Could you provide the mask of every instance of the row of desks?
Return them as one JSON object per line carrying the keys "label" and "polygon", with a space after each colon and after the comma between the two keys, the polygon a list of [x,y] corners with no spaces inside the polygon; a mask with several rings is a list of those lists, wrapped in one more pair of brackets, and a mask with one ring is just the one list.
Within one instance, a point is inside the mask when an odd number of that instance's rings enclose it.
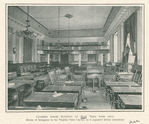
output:
{"label": "row of desks", "polygon": [[[112,108],[121,109],[119,108],[131,109],[135,109],[139,108],[138,109],[142,108],[142,87],[138,87],[140,86],[134,82],[116,82],[108,80],[104,80],[105,93],[106,93],[105,95],[107,100],[110,101],[111,105]],[[137,106],[135,105],[136,103],[134,101],[138,102],[137,103]],[[134,100],[129,100],[132,98]]]}
{"label": "row of desks", "polygon": [[[78,85],[77,86],[71,85],[73,86],[54,85],[49,85],[46,87],[40,92],[36,92],[30,96],[26,99],[24,101],[25,105],[28,106],[34,106],[34,107],[39,105],[43,107],[65,107],[72,108],[72,109],[76,108],[81,94],[82,92],[82,85],[83,81],[82,84],[80,81],[80,86],[78,86],[79,84],[79,82],[73,82],[74,85],[74,83],[78,83]],[[68,83],[69,85],[72,83]],[[64,83],[68,84],[65,82],[64,82]]]}
{"label": "row of desks", "polygon": [[[74,82],[70,83],[64,81],[60,83],[62,84],[60,85],[49,85],[42,90],[43,91],[33,93],[33,94],[23,100],[26,106],[37,107],[39,105],[43,107],[63,107],[61,108],[67,107],[72,109],[76,108],[82,89],[84,83],[82,82]],[[31,81],[22,81],[22,83],[16,83],[16,85],[8,87],[10,88],[8,89],[13,89],[20,90],[19,86],[24,86],[25,82],[26,83]],[[23,87],[22,88],[23,90]]]}
{"label": "row of desks", "polygon": [[54,94],[56,93],[44,92],[36,92],[30,96],[26,99],[24,99],[24,102],[26,106],[33,106],[35,107],[39,105],[43,107],[66,107],[70,108],[68,107],[75,108],[77,105],[78,99],[78,95],[80,94],[76,93],[58,93]]}

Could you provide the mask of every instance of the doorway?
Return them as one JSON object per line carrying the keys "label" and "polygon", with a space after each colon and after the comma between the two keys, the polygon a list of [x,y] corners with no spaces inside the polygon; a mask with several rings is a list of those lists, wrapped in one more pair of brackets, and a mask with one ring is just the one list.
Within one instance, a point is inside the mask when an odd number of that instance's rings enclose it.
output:
{"label": "doorway", "polygon": [[68,55],[69,54],[61,54],[61,63],[64,64],[69,64]]}

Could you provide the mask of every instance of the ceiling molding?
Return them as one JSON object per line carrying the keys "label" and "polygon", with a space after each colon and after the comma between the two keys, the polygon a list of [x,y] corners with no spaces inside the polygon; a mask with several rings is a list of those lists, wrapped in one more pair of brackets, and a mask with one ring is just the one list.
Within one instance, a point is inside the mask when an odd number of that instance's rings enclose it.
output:
{"label": "ceiling molding", "polygon": [[[80,44],[85,43],[94,42],[98,42],[99,43],[104,41],[103,37],[79,37],[77,38],[71,38],[69,39],[69,43],[77,44],[80,43]],[[59,43],[67,43],[68,42],[68,38],[59,38]],[[49,42],[50,43],[58,43],[58,38],[51,38]]]}
{"label": "ceiling molding", "polygon": [[[71,37],[69,38],[83,37],[104,37],[105,32],[103,32],[103,29],[97,29],[99,30],[95,29],[87,29],[83,30],[70,30],[70,35],[69,37],[68,30],[63,30],[65,31],[60,30],[59,33],[59,37],[62,38],[67,38]],[[58,38],[58,34],[57,31],[51,31],[49,35],[50,38]]]}
{"label": "ceiling molding", "polygon": [[121,7],[122,6],[116,6],[112,7],[112,8],[108,17],[103,28],[104,30],[104,32],[106,32],[111,24],[118,13],[120,11]]}
{"label": "ceiling molding", "polygon": [[123,6],[118,13],[113,21],[105,34],[104,38],[105,37],[107,39],[109,39],[110,35],[114,34],[115,33],[115,29],[116,31],[120,25],[125,22],[126,19],[134,12],[139,9],[139,6]]}

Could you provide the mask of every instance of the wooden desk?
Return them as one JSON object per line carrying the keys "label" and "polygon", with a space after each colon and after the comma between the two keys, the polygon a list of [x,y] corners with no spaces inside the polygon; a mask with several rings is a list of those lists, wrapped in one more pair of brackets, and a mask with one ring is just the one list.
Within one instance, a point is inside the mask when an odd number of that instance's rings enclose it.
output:
{"label": "wooden desk", "polygon": [[16,105],[20,106],[21,102],[22,98],[23,100],[23,96],[22,92],[24,92],[25,84],[24,83],[12,83],[14,84],[15,85],[11,85],[9,84],[13,84],[11,83],[9,83],[8,86],[8,106],[13,104],[16,103]]}
{"label": "wooden desk", "polygon": [[104,73],[104,69],[100,68],[96,68],[92,69],[87,69],[86,72],[88,74],[103,74]]}
{"label": "wooden desk", "polygon": [[142,109],[142,95],[131,95],[123,94],[119,94],[118,97],[119,102],[118,107],[120,109]]}
{"label": "wooden desk", "polygon": [[[95,85],[94,79],[97,78],[98,78],[98,76],[103,74],[104,73],[104,69],[102,68],[95,68],[91,69],[87,69],[86,73],[87,77],[87,79],[92,79],[93,80],[92,89],[93,93],[94,91],[94,83]],[[86,83],[87,83],[87,82],[86,81]],[[99,82],[98,81],[98,83],[99,83]]]}
{"label": "wooden desk", "polygon": [[15,72],[8,72],[8,81],[9,81],[17,77],[17,73]]}
{"label": "wooden desk", "polygon": [[79,86],[84,87],[85,86],[85,82],[83,81],[73,81],[71,82],[67,81],[58,81],[54,84],[57,85],[64,86],[62,85],[67,86]]}
{"label": "wooden desk", "polygon": [[60,86],[50,85],[46,87],[41,91],[44,92],[55,92],[56,91],[58,93],[76,93],[80,94],[81,92],[81,86]]}
{"label": "wooden desk", "polygon": [[112,106],[112,107],[117,108],[118,108],[119,101],[118,98],[118,94],[122,94],[137,95],[142,95],[142,87],[111,87],[111,89],[112,89],[110,93],[111,97],[110,102],[111,100]]}
{"label": "wooden desk", "polygon": [[13,81],[9,81],[9,83],[13,83],[17,84],[20,83],[25,85],[25,90],[28,90],[26,89],[29,85],[31,88],[31,93],[35,92],[34,91],[34,87],[36,86],[36,81],[34,80],[11,80]]}
{"label": "wooden desk", "polygon": [[39,109],[38,107],[26,106],[9,106],[8,110],[38,110],[36,111],[45,110],[60,110],[58,111],[63,110],[74,110],[74,108],[68,107],[70,108],[66,107],[42,107]]}
{"label": "wooden desk", "polygon": [[60,96],[55,97],[57,96],[54,97],[54,93],[36,92],[30,96],[26,99],[24,99],[24,102],[26,106],[32,106],[37,107],[39,105],[42,107],[73,107],[73,108],[77,107],[78,98],[78,94],[76,93],[61,93],[55,94]]}
{"label": "wooden desk", "polygon": [[110,81],[106,81],[105,84],[106,87],[110,86],[111,87],[130,87],[128,86],[135,87],[139,87],[139,85],[137,83],[133,82],[116,82]]}
{"label": "wooden desk", "polygon": [[111,87],[139,87],[139,85],[134,82],[117,82],[106,80],[104,82],[104,87],[105,91],[103,92],[105,92],[106,100],[111,101],[110,99],[111,95],[111,90],[112,92]]}
{"label": "wooden desk", "polygon": [[16,77],[15,80],[33,80],[34,79],[34,75],[26,75],[24,76]]}

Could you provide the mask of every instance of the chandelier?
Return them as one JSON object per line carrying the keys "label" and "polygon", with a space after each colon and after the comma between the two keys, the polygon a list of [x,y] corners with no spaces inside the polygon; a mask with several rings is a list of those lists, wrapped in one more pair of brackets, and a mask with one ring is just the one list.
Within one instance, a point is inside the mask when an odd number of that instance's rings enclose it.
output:
{"label": "chandelier", "polygon": [[26,26],[26,30],[20,31],[18,31],[16,32],[18,36],[23,36],[29,38],[37,37],[37,34],[31,31],[29,31],[30,24],[29,15],[29,5],[27,8],[27,15]]}
{"label": "chandelier", "polygon": [[69,34],[68,39],[68,46],[70,42],[70,19],[74,16],[70,14],[66,14],[65,17],[68,18],[68,36]]}
{"label": "chandelier", "polygon": [[63,49],[63,46],[59,44],[60,42],[59,35],[60,31],[59,33],[60,23],[60,6],[58,6],[58,27],[57,31],[58,37],[58,43],[55,48],[58,49]]}
{"label": "chandelier", "polygon": [[[63,46],[68,45],[69,47],[70,37],[70,19],[74,16],[70,14],[66,14],[65,17],[68,18],[68,43],[62,44],[60,44],[60,40],[59,36],[60,30],[59,32],[60,24],[60,7],[58,7],[58,32],[57,30],[58,36],[58,43],[55,48],[58,49],[64,49],[65,47]],[[68,53],[70,52],[67,50],[63,52],[63,54]]]}

